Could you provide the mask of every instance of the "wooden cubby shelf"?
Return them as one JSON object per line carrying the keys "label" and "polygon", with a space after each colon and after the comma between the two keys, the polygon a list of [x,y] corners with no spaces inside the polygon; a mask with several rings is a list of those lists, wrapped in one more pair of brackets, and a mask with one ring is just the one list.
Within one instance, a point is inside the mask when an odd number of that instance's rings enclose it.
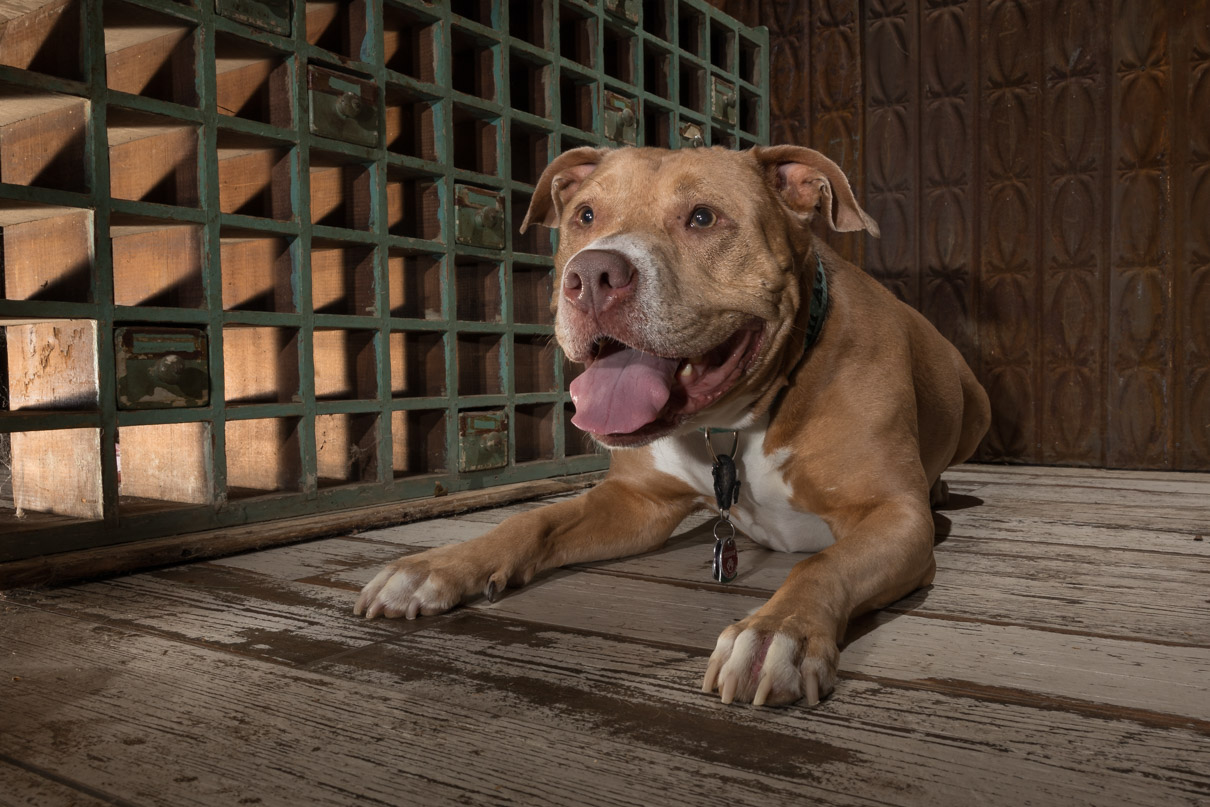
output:
{"label": "wooden cubby shelf", "polygon": [[[607,461],[574,426],[567,385],[581,368],[566,361],[553,338],[553,231],[539,226],[517,232],[542,172],[556,155],[575,146],[752,144],[768,142],[768,35],[730,19],[706,0],[295,0],[0,0],[0,537],[0,561],[224,527],[602,469]],[[189,384],[164,383],[172,355],[188,363]],[[735,91],[735,106],[715,109],[713,88]]]}
{"label": "wooden cubby shelf", "polygon": [[9,0],[0,7],[0,64],[67,79],[79,80],[82,76],[81,59],[82,0]]}
{"label": "wooden cubby shelf", "polygon": [[280,327],[228,325],[223,328],[224,384],[226,402],[230,404],[283,403],[298,400],[300,392],[299,338],[297,329]]}
{"label": "wooden cubby shelf", "polygon": [[0,182],[81,193],[88,193],[90,172],[85,169],[89,103],[84,99],[69,95],[35,91],[0,81]]}
{"label": "wooden cubby shelf", "polygon": [[261,311],[280,313],[296,312],[292,239],[258,231],[224,227],[220,232],[220,264],[222,279],[222,306],[227,310]]}
{"label": "wooden cubby shelf", "polygon": [[251,120],[282,128],[289,128],[293,126],[292,103],[292,76],[287,56],[259,44],[228,34],[218,34],[215,43],[216,107],[219,114]]}
{"label": "wooden cubby shelf", "polygon": [[115,305],[132,306],[163,306],[198,308],[204,306],[203,279],[203,229],[201,225],[126,216],[113,216],[110,227],[114,299]]}
{"label": "wooden cubby shelf", "polygon": [[305,5],[306,41],[310,44],[349,59],[363,59],[362,51],[367,32],[366,3],[362,0],[306,0]]}
{"label": "wooden cubby shelf", "polygon": [[313,331],[313,364],[315,399],[320,400],[364,400],[377,398],[377,381],[376,332],[368,330],[352,330],[323,328]]}
{"label": "wooden cubby shelf", "polygon": [[103,7],[106,77],[108,89],[189,106],[196,106],[198,102],[195,70],[196,56],[196,33],[192,25],[176,17],[157,13],[144,7],[106,0]]}
{"label": "wooden cubby shelf", "polygon": [[200,199],[198,177],[198,130],[195,124],[165,117],[126,110],[111,109],[107,117],[107,131],[109,150],[110,194],[112,198],[198,208]]}
{"label": "wooden cubby shelf", "polygon": [[214,502],[211,455],[210,424],[203,421],[154,425],[124,426],[119,429],[117,438],[120,461],[119,488],[119,511],[126,516],[189,505],[204,505]]}
{"label": "wooden cubby shelf", "polygon": [[371,167],[334,154],[312,151],[310,157],[309,185],[311,222],[317,225],[367,231],[372,229],[371,202]]}
{"label": "wooden cubby shelf", "polygon": [[391,393],[393,398],[416,398],[443,397],[447,394],[445,352],[445,338],[441,333],[428,331],[390,331],[388,343],[390,365]]}
{"label": "wooden cubby shelf", "polygon": [[358,482],[371,482],[377,479],[378,459],[378,415],[366,413],[352,414],[339,413],[315,416],[315,438],[318,484],[320,488]]}
{"label": "wooden cubby shelf", "polygon": [[443,318],[442,295],[441,289],[442,261],[441,256],[424,253],[417,253],[399,249],[393,249],[389,251],[387,267],[389,294],[390,317],[434,320]]}
{"label": "wooden cubby shelf", "polygon": [[240,499],[267,494],[300,490],[302,485],[302,466],[299,436],[301,418],[294,417],[229,420],[225,425],[227,499]]}
{"label": "wooden cubby shelf", "polygon": [[293,160],[289,148],[275,141],[231,132],[219,132],[216,156],[218,166],[220,209],[223,213],[236,214],[280,220],[293,219],[292,190]]}
{"label": "wooden cubby shelf", "polygon": [[52,206],[53,205],[0,204],[0,299],[39,301],[88,302],[90,298],[91,277],[93,264],[93,214],[91,210]]}
{"label": "wooden cubby shelf", "polygon": [[441,473],[448,470],[446,445],[447,441],[446,431],[447,415],[445,410],[408,410],[391,412],[393,474],[395,478],[405,478],[411,476]]}
{"label": "wooden cubby shelf", "polygon": [[502,318],[502,265],[497,262],[461,257],[455,260],[455,272],[454,283],[456,302],[456,315],[458,320],[469,322],[500,322]]}

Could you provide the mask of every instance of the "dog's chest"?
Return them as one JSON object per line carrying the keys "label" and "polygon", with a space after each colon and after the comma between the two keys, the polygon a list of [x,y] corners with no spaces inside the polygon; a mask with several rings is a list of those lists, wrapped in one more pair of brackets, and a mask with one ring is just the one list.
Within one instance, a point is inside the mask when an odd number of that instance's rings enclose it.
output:
{"label": "dog's chest", "polygon": [[[775,550],[793,552],[811,552],[820,550],[835,542],[829,526],[817,515],[796,509],[791,505],[792,491],[780,470],[789,457],[787,449],[766,455],[763,446],[765,432],[763,428],[750,428],[742,432],[735,462],[741,483],[739,501],[731,508],[731,519],[739,530],[757,543]],[[717,507],[713,490],[712,462],[701,432],[666,438],[651,445],[656,469],[674,476],[690,485],[699,494],[701,502],[713,510]],[[714,437],[715,451],[724,452],[730,450],[731,436],[724,434]]]}

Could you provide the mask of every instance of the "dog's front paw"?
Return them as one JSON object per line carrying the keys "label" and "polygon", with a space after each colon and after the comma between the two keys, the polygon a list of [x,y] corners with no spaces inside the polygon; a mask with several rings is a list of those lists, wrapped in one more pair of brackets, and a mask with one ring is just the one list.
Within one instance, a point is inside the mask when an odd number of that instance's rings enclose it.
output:
{"label": "dog's front paw", "polygon": [[758,614],[723,630],[709,661],[702,689],[706,694],[718,689],[723,703],[750,702],[757,706],[790,704],[805,697],[808,706],[814,706],[834,688],[837,672],[838,648],[826,631],[805,631],[797,619],[772,619]]}
{"label": "dog's front paw", "polygon": [[371,618],[381,615],[391,618],[403,616],[410,621],[418,615],[428,616],[442,613],[457,605],[471,589],[473,572],[464,564],[448,562],[439,551],[430,551],[403,558],[387,566],[362,589],[354,608],[354,613]]}

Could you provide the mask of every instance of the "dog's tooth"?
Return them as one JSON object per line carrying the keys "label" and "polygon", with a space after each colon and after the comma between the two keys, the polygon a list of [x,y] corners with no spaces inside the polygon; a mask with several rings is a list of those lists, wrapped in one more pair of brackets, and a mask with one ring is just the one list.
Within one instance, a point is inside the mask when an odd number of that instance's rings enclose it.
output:
{"label": "dog's tooth", "polygon": [[692,376],[694,372],[694,367],[692,363],[686,363],[680,372],[681,376],[686,378]]}

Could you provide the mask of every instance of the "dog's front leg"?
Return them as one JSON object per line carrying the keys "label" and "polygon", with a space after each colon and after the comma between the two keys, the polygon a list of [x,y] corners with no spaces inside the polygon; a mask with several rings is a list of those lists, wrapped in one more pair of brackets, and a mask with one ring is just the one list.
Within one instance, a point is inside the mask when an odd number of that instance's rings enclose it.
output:
{"label": "dog's front leg", "polygon": [[655,549],[665,542],[674,529],[695,506],[690,490],[662,490],[660,485],[640,484],[611,478],[577,498],[514,516],[476,539],[407,556],[389,565],[361,590],[354,612],[372,618],[379,615],[412,618],[443,613],[467,598],[480,593],[492,600],[508,585],[521,586],[541,571],[569,564],[627,556]]}
{"label": "dog's front leg", "polygon": [[932,580],[935,568],[932,552],[934,526],[926,503],[907,496],[882,503],[863,514],[841,515],[831,520],[837,543],[797,564],[772,598],[754,614],[722,631],[708,665],[702,691],[718,689],[725,704],[736,700],[773,705],[790,703],[805,697],[810,706],[832,690],[837,676],[838,647],[851,618],[891,603]]}

